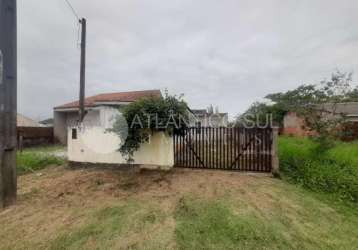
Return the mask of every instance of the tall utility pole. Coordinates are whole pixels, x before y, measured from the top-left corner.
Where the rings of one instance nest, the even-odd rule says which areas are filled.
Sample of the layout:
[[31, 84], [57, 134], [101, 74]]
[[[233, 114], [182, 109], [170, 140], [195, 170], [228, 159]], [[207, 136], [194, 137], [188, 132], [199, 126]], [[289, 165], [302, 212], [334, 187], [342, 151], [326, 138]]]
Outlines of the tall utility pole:
[[0, 0], [0, 208], [6, 206], [13, 204], [16, 200], [17, 183], [16, 170], [16, 127], [17, 105], [17, 29], [16, 0]]
[[80, 82], [79, 103], [79, 108], [80, 106], [79, 115], [79, 120], [80, 124], [83, 120], [85, 115], [85, 106], [84, 102], [85, 96], [85, 76], [86, 56], [86, 20], [87, 19], [83, 18], [79, 20], [79, 21], [81, 25], [81, 52], [80, 73]]

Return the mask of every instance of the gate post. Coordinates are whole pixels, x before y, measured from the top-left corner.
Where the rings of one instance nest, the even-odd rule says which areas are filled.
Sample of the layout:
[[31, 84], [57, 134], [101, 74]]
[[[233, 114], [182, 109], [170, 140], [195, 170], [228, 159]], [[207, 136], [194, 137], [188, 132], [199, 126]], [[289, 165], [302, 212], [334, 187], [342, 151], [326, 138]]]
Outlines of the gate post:
[[278, 177], [279, 175], [279, 166], [278, 147], [278, 129], [279, 128], [276, 127], [272, 128], [272, 142], [271, 155], [272, 163], [271, 161], [272, 171], [271, 169], [273, 176]]

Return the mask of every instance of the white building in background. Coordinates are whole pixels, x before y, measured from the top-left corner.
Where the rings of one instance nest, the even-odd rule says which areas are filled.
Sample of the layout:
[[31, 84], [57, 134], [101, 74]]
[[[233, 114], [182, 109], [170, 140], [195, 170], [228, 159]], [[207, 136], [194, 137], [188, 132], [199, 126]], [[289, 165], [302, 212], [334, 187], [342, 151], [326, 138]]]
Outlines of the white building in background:
[[227, 127], [228, 125], [228, 113], [224, 113], [209, 111], [205, 109], [192, 109], [191, 112], [194, 115], [195, 119], [194, 118], [195, 123], [191, 124], [191, 126], [200, 127]]

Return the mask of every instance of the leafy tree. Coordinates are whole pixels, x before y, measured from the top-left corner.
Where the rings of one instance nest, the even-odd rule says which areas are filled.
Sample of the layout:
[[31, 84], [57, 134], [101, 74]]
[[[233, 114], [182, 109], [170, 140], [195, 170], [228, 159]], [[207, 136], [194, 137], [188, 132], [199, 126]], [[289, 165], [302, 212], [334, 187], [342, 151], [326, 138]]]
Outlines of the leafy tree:
[[348, 102], [358, 102], [358, 87], [355, 87], [353, 90], [348, 93], [347, 93], [345, 101]]
[[[128, 125], [127, 137], [125, 143], [120, 147], [119, 151], [131, 161], [134, 152], [139, 149], [140, 145], [145, 142], [148, 142], [151, 134], [156, 131], [161, 131], [170, 134], [178, 134], [182, 133], [189, 119], [188, 107], [186, 103], [182, 98], [182, 96], [172, 96], [165, 92], [165, 97], [160, 97], [143, 98], [124, 107], [121, 111]], [[119, 126], [121, 122], [119, 118], [111, 130], [121, 137], [125, 131], [122, 131], [123, 126]]]
[[295, 89], [290, 91], [270, 94], [265, 97], [272, 104], [262, 103], [255, 103], [244, 113], [257, 116], [256, 124], [260, 125], [263, 121], [261, 120], [268, 115], [272, 115], [272, 119], [274, 123], [282, 125], [284, 115], [289, 111], [295, 112], [305, 120], [307, 127], [316, 133], [315, 139], [320, 142], [320, 148], [329, 147], [333, 137], [339, 136], [339, 126], [345, 123], [345, 115], [338, 112], [336, 104], [349, 101], [357, 101], [358, 93], [358, 88], [352, 89], [352, 73], [344, 73], [337, 71], [332, 74], [330, 80], [324, 80], [317, 84], [302, 85]]
[[236, 125], [239, 126], [253, 127], [254, 126], [281, 126], [283, 119], [284, 115], [289, 111], [285, 109], [279, 103], [270, 105], [266, 103], [260, 102], [255, 102], [250, 106], [248, 110], [236, 118]]

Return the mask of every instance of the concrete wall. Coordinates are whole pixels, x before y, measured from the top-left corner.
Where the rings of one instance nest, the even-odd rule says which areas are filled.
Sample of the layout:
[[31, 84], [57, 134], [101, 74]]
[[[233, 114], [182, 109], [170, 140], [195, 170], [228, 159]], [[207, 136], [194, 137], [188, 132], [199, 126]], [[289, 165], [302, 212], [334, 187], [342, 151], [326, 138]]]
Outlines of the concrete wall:
[[[72, 128], [77, 130], [77, 139], [72, 139], [72, 130], [68, 129], [68, 160], [74, 162], [112, 164], [127, 164], [127, 161], [118, 150], [121, 140], [116, 134], [107, 131], [102, 127], [93, 127], [91, 128]], [[133, 164], [139, 164], [149, 168], [158, 168], [166, 169], [171, 168], [174, 164], [174, 160], [173, 139], [162, 132], [157, 132], [152, 135], [148, 143], [144, 143], [139, 150], [134, 153], [134, 160]]]

